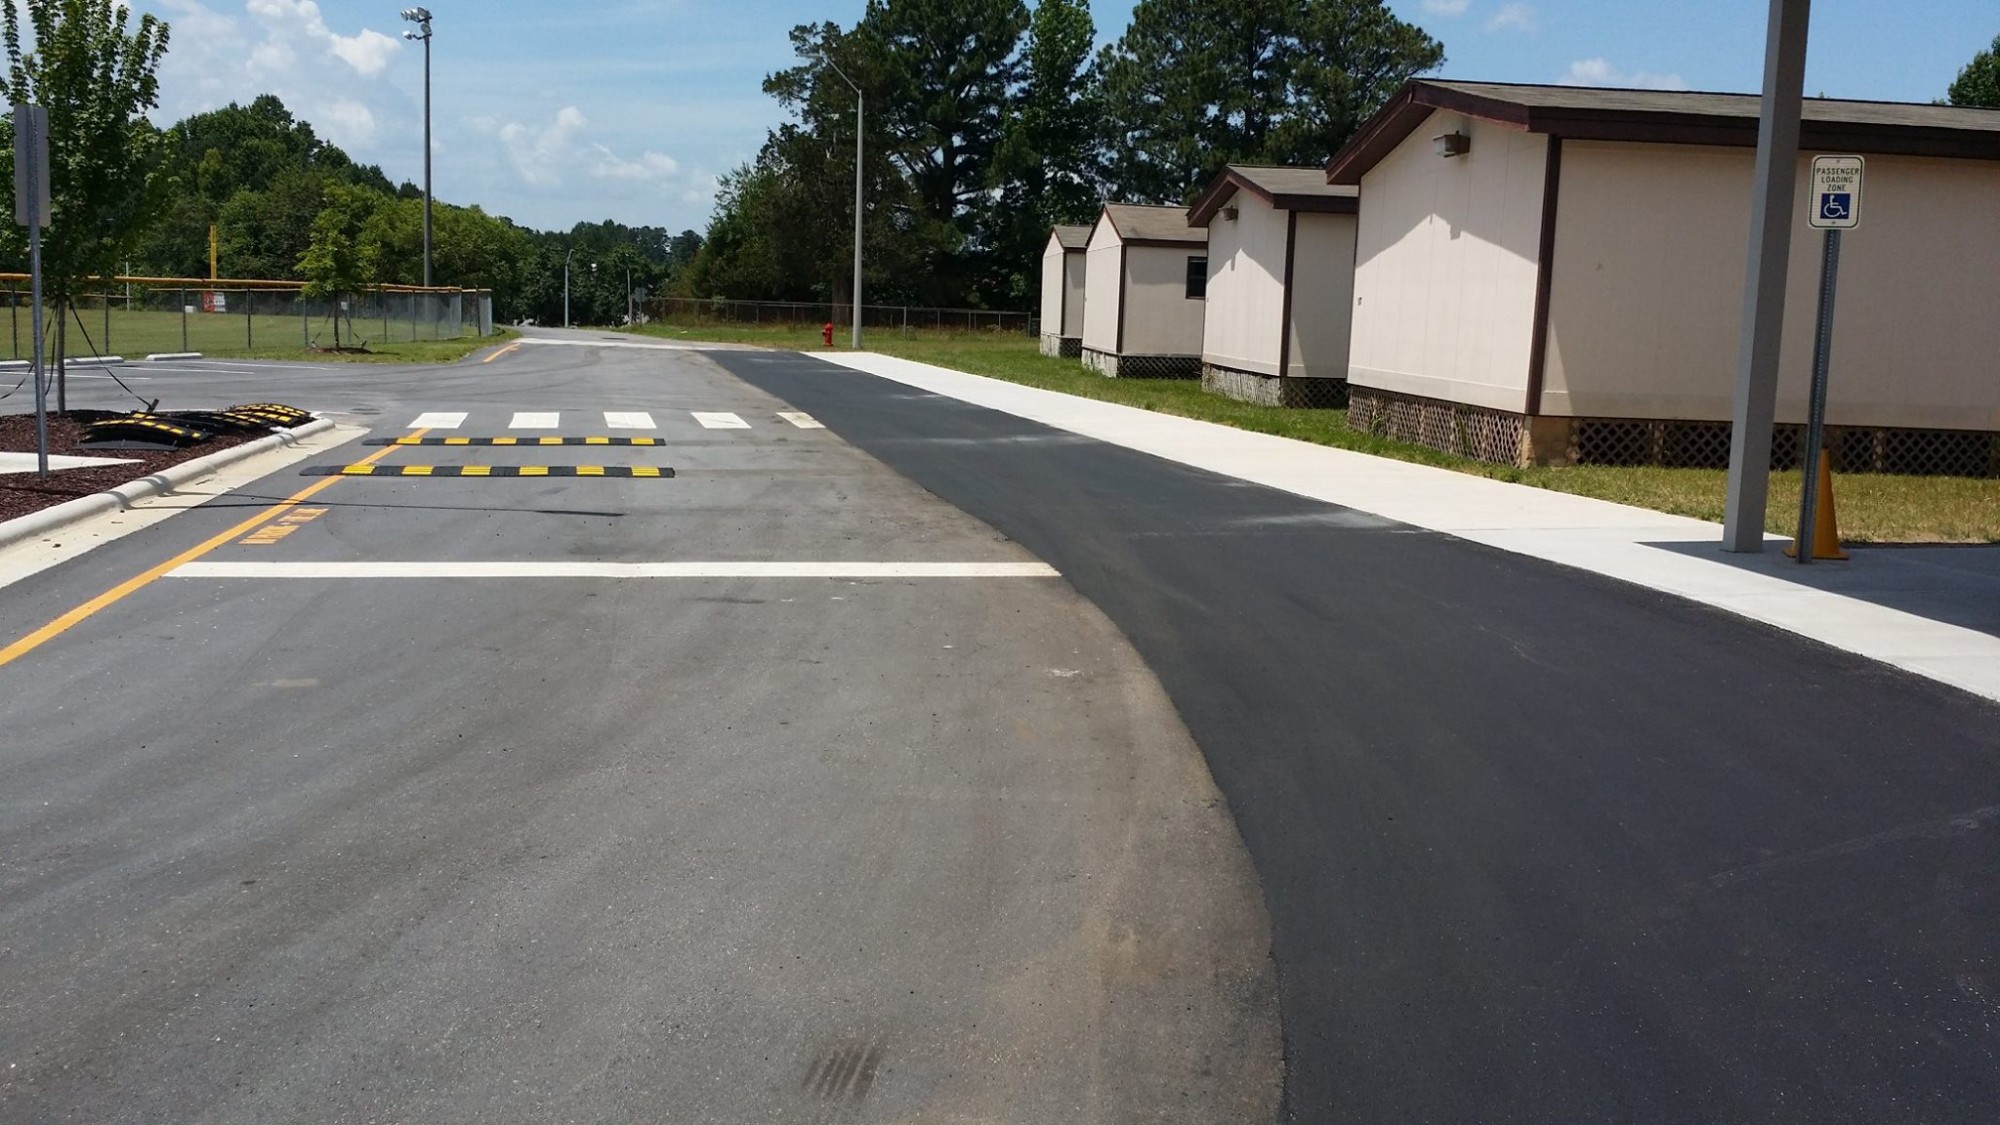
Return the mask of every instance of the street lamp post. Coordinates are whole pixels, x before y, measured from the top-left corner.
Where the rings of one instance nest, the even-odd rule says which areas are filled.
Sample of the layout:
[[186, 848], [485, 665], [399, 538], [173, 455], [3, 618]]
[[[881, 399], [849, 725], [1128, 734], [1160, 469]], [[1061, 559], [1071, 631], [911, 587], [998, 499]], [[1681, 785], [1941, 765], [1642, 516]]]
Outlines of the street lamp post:
[[573, 247], [566, 251], [564, 269], [564, 293], [563, 304], [564, 310], [563, 325], [566, 329], [571, 327], [570, 302], [570, 282], [571, 262], [574, 252]]
[[859, 350], [862, 343], [863, 276], [863, 186], [864, 100], [861, 88], [851, 79], [822, 50], [821, 59], [856, 93], [856, 151], [852, 304], [852, 347]]
[[414, 7], [401, 11], [402, 18], [417, 24], [421, 31], [406, 31], [405, 38], [412, 41], [422, 41], [424, 48], [424, 203], [423, 226], [423, 284], [427, 289], [433, 284], [432, 257], [432, 159], [431, 64], [432, 14], [424, 7]]

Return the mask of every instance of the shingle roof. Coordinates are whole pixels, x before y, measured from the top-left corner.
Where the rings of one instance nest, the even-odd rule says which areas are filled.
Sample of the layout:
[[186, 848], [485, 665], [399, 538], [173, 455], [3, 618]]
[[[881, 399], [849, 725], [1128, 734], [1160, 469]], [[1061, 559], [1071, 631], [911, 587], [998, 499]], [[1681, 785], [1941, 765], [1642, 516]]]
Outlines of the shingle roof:
[[[1612, 140], [1749, 147], [1756, 145], [1761, 99], [1754, 94], [1636, 90], [1424, 80], [1409, 81], [1330, 162], [1326, 174], [1335, 183], [1356, 184], [1363, 174], [1439, 109], [1518, 126], [1530, 132], [1588, 140]], [[1800, 148], [1812, 150], [2000, 160], [2000, 110], [1907, 103], [1871, 102], [1813, 98], [1803, 101]]]
[[1065, 250], [1081, 250], [1086, 249], [1092, 227], [1084, 225], [1058, 225], [1052, 229], [1052, 235]]
[[1285, 210], [1348, 213], [1355, 213], [1358, 206], [1358, 187], [1328, 184], [1324, 168], [1230, 165], [1217, 177], [1190, 209], [1189, 224], [1206, 227], [1223, 205], [1239, 191], [1249, 191], [1274, 207]]
[[1206, 229], [1189, 227], [1186, 208], [1127, 204], [1105, 204], [1104, 212], [1123, 243], [1141, 243], [1205, 244], [1207, 239]]

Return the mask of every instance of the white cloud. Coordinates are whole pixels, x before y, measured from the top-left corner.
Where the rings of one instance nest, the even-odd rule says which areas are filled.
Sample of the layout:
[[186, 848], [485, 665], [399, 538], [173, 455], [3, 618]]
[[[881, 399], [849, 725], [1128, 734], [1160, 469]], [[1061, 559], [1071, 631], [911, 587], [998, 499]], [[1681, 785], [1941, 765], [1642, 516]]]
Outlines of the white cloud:
[[1684, 90], [1689, 87], [1679, 74], [1657, 74], [1641, 71], [1627, 73], [1618, 69], [1601, 56], [1573, 62], [1565, 75], [1557, 81], [1564, 85], [1614, 87], [1665, 90]]
[[230, 14], [222, 4], [197, 0], [156, 0], [173, 29], [173, 45], [161, 67], [162, 103], [158, 116], [170, 120], [269, 93], [277, 95], [297, 118], [311, 123], [319, 133], [364, 161], [373, 159], [380, 132], [378, 122], [407, 116], [407, 95], [388, 82], [388, 70], [404, 45], [387, 34], [363, 27], [348, 35], [332, 29], [315, 0], [243, 0], [239, 14]]
[[1470, 5], [1470, 0], [1422, 0], [1421, 9], [1427, 14], [1454, 17], [1464, 14]]
[[402, 41], [365, 27], [352, 36], [342, 36], [328, 28], [315, 0], [247, 0], [246, 7], [249, 13], [263, 24], [271, 41], [304, 40], [316, 44], [342, 61], [363, 77], [373, 77], [381, 73], [402, 47]]
[[685, 175], [679, 161], [665, 153], [647, 149], [635, 157], [625, 157], [606, 144], [589, 139], [590, 121], [576, 106], [565, 106], [545, 125], [500, 120], [488, 114], [468, 119], [466, 124], [477, 133], [498, 138], [519, 179], [531, 188], [552, 189], [563, 185], [570, 174], [579, 172], [597, 181], [658, 189], [661, 193], [681, 197], [691, 190], [705, 193], [703, 199], [713, 197], [713, 178], [702, 174]]
[[648, 150], [636, 160], [625, 160], [603, 145], [593, 145], [597, 157], [590, 167], [591, 174], [597, 178], [641, 182], [661, 182], [673, 179], [680, 171], [678, 162], [666, 154]]
[[1535, 9], [1527, 3], [1513, 2], [1504, 5], [1487, 21], [1486, 26], [1489, 31], [1501, 31], [1505, 30], [1528, 31], [1534, 30], [1537, 24]]
[[314, 123], [326, 137], [344, 149], [352, 150], [366, 148], [372, 145], [376, 134], [376, 120], [373, 111], [362, 103], [348, 99], [340, 99], [328, 106], [326, 112]]
[[554, 186], [562, 182], [564, 169], [574, 162], [578, 138], [589, 122], [575, 106], [567, 106], [559, 110], [550, 126], [535, 129], [518, 122], [508, 122], [497, 129], [497, 135], [506, 148], [510, 160], [523, 181], [532, 186], [541, 187]]

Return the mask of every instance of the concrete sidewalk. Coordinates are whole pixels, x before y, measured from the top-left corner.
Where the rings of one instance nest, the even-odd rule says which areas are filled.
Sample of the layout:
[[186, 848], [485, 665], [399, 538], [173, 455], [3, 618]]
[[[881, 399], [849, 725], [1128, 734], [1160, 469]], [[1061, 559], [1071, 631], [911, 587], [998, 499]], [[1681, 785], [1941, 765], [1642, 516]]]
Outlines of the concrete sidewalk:
[[841, 366], [1201, 469], [1681, 596], [2000, 701], [2000, 549], [1939, 547], [1856, 550], [1852, 562], [1800, 566], [1773, 548], [1758, 557], [1723, 553], [1719, 524], [1351, 452], [1043, 390], [872, 353], [819, 355]]

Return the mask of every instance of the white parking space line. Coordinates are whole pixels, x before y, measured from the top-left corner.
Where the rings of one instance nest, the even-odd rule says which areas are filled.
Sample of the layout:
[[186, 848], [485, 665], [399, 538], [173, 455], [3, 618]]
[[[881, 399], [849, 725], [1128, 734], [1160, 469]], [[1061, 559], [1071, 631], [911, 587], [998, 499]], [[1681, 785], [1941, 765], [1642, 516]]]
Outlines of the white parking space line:
[[806, 413], [793, 411], [779, 411], [776, 416], [800, 429], [825, 429], [824, 425]]
[[604, 416], [607, 427], [615, 429], [655, 429], [656, 425], [651, 414], [647, 412], [617, 412], [605, 411]]
[[468, 415], [463, 412], [430, 412], [421, 414], [407, 425], [411, 429], [455, 429], [461, 427]]
[[607, 578], [614, 579], [807, 578], [842, 579], [951, 578], [1056, 578], [1059, 572], [1042, 562], [685, 562], [623, 563], [551, 561], [547, 562], [190, 562], [170, 572], [168, 577], [222, 579], [352, 579]]
[[702, 427], [712, 429], [747, 429], [751, 426], [737, 414], [726, 412], [691, 412], [693, 417]]
[[509, 429], [557, 429], [560, 423], [560, 412], [515, 412], [509, 425]]

